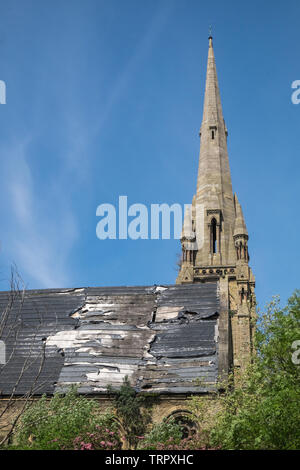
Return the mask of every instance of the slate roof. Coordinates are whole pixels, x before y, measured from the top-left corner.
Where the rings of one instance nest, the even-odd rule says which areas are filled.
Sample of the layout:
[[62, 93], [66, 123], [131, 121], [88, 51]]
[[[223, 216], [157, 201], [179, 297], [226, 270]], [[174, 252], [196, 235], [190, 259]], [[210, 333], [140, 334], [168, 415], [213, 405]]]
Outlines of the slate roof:
[[126, 374], [138, 392], [148, 391], [163, 394], [178, 394], [207, 392], [215, 389], [218, 372], [218, 336], [219, 294], [217, 281], [203, 284], [142, 287], [98, 287], [71, 289], [27, 290], [24, 297], [6, 292], [0, 292], [0, 339], [6, 343], [6, 364], [0, 367], [0, 395], [5, 396], [13, 392], [18, 396], [31, 392], [37, 395], [64, 391], [72, 384], [77, 384], [80, 393], [94, 395], [106, 393], [108, 384], [118, 388]]

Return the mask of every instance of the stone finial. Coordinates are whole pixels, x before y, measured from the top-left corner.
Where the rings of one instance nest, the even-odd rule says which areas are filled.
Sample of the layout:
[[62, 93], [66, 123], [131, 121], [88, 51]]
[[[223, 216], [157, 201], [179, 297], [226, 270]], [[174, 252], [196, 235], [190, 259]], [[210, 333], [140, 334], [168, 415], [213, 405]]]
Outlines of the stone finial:
[[236, 215], [233, 235], [235, 236], [240, 235], [244, 235], [248, 236], [248, 233], [245, 222], [241, 206], [239, 202], [236, 193], [234, 196], [234, 200]]
[[181, 237], [181, 239], [192, 240], [196, 239], [195, 238], [195, 232], [193, 231], [192, 224], [192, 214], [191, 207], [187, 207], [185, 212], [184, 221]]

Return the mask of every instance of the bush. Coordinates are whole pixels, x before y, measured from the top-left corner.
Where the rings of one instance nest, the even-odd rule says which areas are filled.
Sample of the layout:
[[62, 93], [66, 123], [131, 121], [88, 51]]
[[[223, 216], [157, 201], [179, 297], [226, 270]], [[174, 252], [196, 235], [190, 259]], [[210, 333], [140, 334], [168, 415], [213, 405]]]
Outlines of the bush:
[[196, 434], [194, 435], [183, 439], [178, 443], [176, 445], [171, 437], [166, 443], [157, 443], [156, 447], [154, 448], [157, 450], [188, 450], [217, 450], [220, 448], [218, 447], [207, 447], [207, 446], [203, 444], [203, 439], [201, 435], [202, 434]]
[[[111, 411], [100, 414], [98, 404], [96, 400], [90, 399], [77, 395], [76, 389], [72, 388], [66, 395], [56, 394], [49, 400], [44, 396], [37, 402], [29, 406], [21, 418], [16, 434], [14, 442], [19, 448], [42, 449], [74, 449], [79, 442], [91, 443], [91, 434], [94, 434], [95, 440], [107, 442], [107, 433], [105, 429], [114, 433], [114, 437], [113, 442], [118, 441], [116, 446], [120, 446], [120, 439], [118, 433], [118, 426]], [[74, 444], [76, 439], [78, 439], [77, 444]]]
[[74, 450], [113, 450], [121, 448], [121, 444], [119, 435], [116, 431], [111, 431], [107, 428], [96, 425], [96, 429], [92, 432], [87, 432], [81, 435], [76, 437], [73, 441], [73, 446]]
[[181, 442], [182, 438], [182, 433], [181, 426], [172, 421], [168, 422], [164, 421], [161, 423], [157, 424], [152, 427], [151, 431], [142, 438], [143, 440], [139, 445], [139, 449], [145, 449], [154, 450], [158, 448], [158, 446], [177, 445]]
[[211, 449], [206, 445], [204, 437], [201, 432], [196, 433], [186, 438], [182, 438], [182, 426], [172, 421], [167, 422], [166, 421], [153, 426], [152, 430], [144, 437], [138, 448], [142, 450], [204, 450]]

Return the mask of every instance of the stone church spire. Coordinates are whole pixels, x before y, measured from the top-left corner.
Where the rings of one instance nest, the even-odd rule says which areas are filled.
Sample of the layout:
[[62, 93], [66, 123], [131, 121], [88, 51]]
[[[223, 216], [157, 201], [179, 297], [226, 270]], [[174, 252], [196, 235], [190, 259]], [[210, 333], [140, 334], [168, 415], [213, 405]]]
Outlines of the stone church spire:
[[[213, 185], [218, 183], [221, 191], [223, 184], [226, 183], [226, 188], [231, 195], [232, 191], [227, 151], [227, 130], [224, 121], [217, 75], [215, 59], [214, 55], [212, 38], [210, 35], [209, 42], [206, 81], [204, 103], [202, 124], [200, 131], [201, 141], [199, 170], [198, 177], [197, 192], [201, 191], [203, 187], [209, 183]], [[214, 163], [215, 168], [211, 168], [211, 163]], [[226, 181], [223, 179], [226, 174]]]
[[[196, 200], [197, 211], [199, 216], [196, 230], [197, 234], [198, 249], [196, 262], [202, 265], [232, 265], [235, 260], [233, 237], [233, 231], [235, 212], [227, 146], [227, 131], [223, 115], [212, 38], [210, 36], [209, 43], [203, 117], [200, 132], [201, 139]], [[207, 224], [213, 224], [210, 229], [211, 233], [207, 233]]]
[[[186, 212], [181, 240], [182, 248], [182, 255], [181, 266], [176, 283], [208, 282], [219, 279], [223, 294], [227, 299], [230, 310], [237, 313], [237, 317], [232, 319], [232, 327], [236, 336], [233, 348], [239, 348], [239, 357], [246, 357], [249, 353], [251, 342], [251, 334], [250, 317], [255, 315], [255, 297], [254, 292], [255, 280], [248, 263], [249, 259], [248, 248], [248, 234], [241, 206], [236, 195], [233, 195], [228, 153], [227, 146], [227, 138], [228, 134], [223, 115], [212, 39], [210, 35], [209, 44], [202, 124], [200, 130], [200, 150], [197, 189], [190, 210]], [[243, 346], [239, 345], [239, 338], [240, 333], [244, 338]], [[239, 328], [234, 326], [236, 322], [244, 327], [242, 333]], [[238, 320], [239, 316], [244, 320]]]

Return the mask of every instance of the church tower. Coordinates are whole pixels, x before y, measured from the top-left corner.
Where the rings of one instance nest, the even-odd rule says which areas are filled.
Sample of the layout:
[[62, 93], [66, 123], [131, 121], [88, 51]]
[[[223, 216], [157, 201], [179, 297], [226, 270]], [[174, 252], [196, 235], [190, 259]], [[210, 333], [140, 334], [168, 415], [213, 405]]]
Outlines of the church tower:
[[228, 134], [223, 115], [214, 54], [212, 37], [209, 36], [209, 46], [203, 115], [200, 133], [201, 138], [197, 189], [190, 208], [186, 211], [181, 239], [182, 251], [182, 257], [180, 270], [177, 280], [177, 284], [204, 282], [219, 280], [221, 294], [226, 301], [228, 314], [228, 332], [232, 337], [232, 350], [233, 366], [238, 367], [243, 366], [251, 356], [253, 324], [252, 320], [255, 316], [255, 279], [249, 266], [248, 241], [248, 234], [241, 206], [236, 195], [233, 194], [227, 147], [227, 138]]

